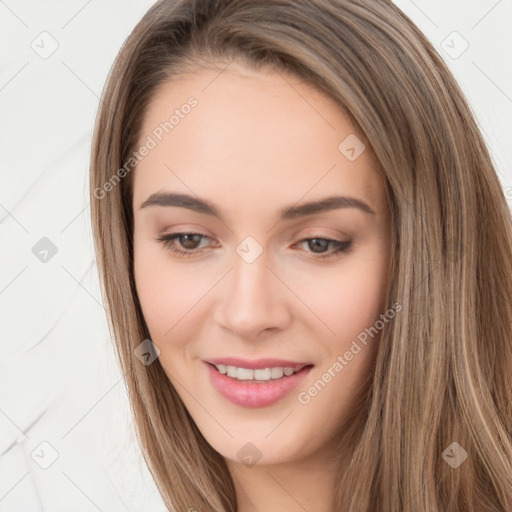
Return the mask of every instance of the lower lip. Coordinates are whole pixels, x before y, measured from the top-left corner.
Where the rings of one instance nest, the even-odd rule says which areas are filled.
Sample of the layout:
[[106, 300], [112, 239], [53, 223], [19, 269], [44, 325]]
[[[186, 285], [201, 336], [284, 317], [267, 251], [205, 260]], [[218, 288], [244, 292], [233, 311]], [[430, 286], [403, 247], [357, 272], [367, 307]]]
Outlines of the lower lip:
[[312, 368], [312, 366], [305, 367], [300, 371], [290, 376], [274, 380], [257, 382], [243, 381], [235, 379], [221, 373], [209, 363], [205, 363], [208, 369], [212, 384], [219, 393], [233, 403], [244, 407], [255, 408], [264, 407], [272, 404], [282, 399], [298, 386]]

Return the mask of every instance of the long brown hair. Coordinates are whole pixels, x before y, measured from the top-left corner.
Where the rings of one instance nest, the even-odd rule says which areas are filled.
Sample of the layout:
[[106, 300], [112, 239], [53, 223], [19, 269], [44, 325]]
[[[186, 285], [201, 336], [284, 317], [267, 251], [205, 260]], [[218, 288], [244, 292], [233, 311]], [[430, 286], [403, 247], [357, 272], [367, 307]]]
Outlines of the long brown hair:
[[[159, 364], [141, 365], [133, 351], [149, 335], [136, 293], [133, 271], [132, 165], [126, 165], [139, 140], [144, 112], [157, 87], [183, 72], [204, 65], [223, 67], [234, 60], [256, 69], [264, 67], [295, 74], [331, 96], [342, 107], [367, 140], [381, 167], [391, 212], [393, 238], [388, 303], [402, 303], [402, 312], [383, 329], [374, 371], [357, 425], [343, 441], [352, 447], [332, 506], [335, 510], [355, 512], [372, 511], [471, 512], [512, 510], [512, 218], [488, 151], [461, 90], [435, 49], [407, 16], [387, 0], [160, 0], [149, 9], [125, 42], [110, 72], [99, 107], [91, 152], [90, 185], [92, 223], [101, 284], [111, 332], [125, 377], [140, 446], [168, 510], [237, 511], [234, 485], [223, 457], [206, 442]], [[468, 456], [457, 468], [449, 462], [454, 454]]]

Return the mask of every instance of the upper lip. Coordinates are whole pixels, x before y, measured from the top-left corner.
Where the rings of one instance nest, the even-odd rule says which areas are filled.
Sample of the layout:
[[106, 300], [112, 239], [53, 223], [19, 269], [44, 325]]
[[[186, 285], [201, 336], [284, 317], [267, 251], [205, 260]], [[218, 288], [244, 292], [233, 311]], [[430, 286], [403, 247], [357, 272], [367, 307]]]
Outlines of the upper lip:
[[228, 366], [232, 366], [250, 369], [261, 369], [275, 367], [288, 367], [299, 370], [313, 363], [301, 362], [280, 359], [272, 358], [264, 358], [252, 360], [248, 360], [234, 357], [221, 357], [219, 358], [212, 358], [204, 361], [211, 364], [217, 365], [222, 364]]

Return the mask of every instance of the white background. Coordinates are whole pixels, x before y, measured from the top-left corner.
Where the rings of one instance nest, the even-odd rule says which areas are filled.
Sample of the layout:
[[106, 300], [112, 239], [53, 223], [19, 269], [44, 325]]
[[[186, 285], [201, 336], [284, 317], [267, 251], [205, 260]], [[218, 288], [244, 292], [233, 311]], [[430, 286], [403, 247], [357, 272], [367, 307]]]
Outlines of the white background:
[[[2, 51], [0, 74], [2, 185], [0, 192], [0, 228], [2, 233], [0, 276], [0, 306], [2, 310], [0, 345], [0, 511], [23, 512], [161, 511], [165, 509], [136, 445], [123, 382], [113, 355], [99, 289], [91, 235], [88, 195], [88, 162], [93, 125], [102, 87], [119, 47], [153, 1], [116, 0], [30, 1], [0, 0], [0, 34]], [[467, 95], [487, 141], [508, 199], [512, 201], [512, 66], [509, 58], [512, 42], [512, 0], [494, 0], [400, 0], [395, 2], [416, 22], [446, 60]], [[58, 248], [56, 254], [44, 264], [33, 254], [32, 247], [45, 236]], [[47, 58], [42, 58], [33, 47], [48, 51], [54, 39], [59, 48]], [[468, 48], [458, 57], [467, 42]]]

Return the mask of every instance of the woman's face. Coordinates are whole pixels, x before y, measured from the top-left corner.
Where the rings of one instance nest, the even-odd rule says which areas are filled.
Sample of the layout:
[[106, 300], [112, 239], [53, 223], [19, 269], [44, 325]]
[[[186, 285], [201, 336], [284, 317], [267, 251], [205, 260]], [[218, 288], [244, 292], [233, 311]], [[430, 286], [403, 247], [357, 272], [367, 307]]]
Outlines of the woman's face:
[[[369, 374], [383, 324], [391, 234], [384, 186], [376, 170], [376, 162], [334, 100], [294, 77], [280, 72], [254, 71], [232, 64], [225, 71], [201, 69], [159, 89], [146, 112], [138, 148], [140, 161], [134, 171], [134, 268], [137, 291], [152, 341], [159, 350], [159, 361], [206, 440], [227, 459], [249, 465], [288, 462], [321, 453], [352, 410], [359, 392]], [[211, 365], [212, 361], [229, 367], [225, 376]], [[303, 368], [289, 377], [282, 368]], [[190, 234], [172, 239], [171, 235]]]

